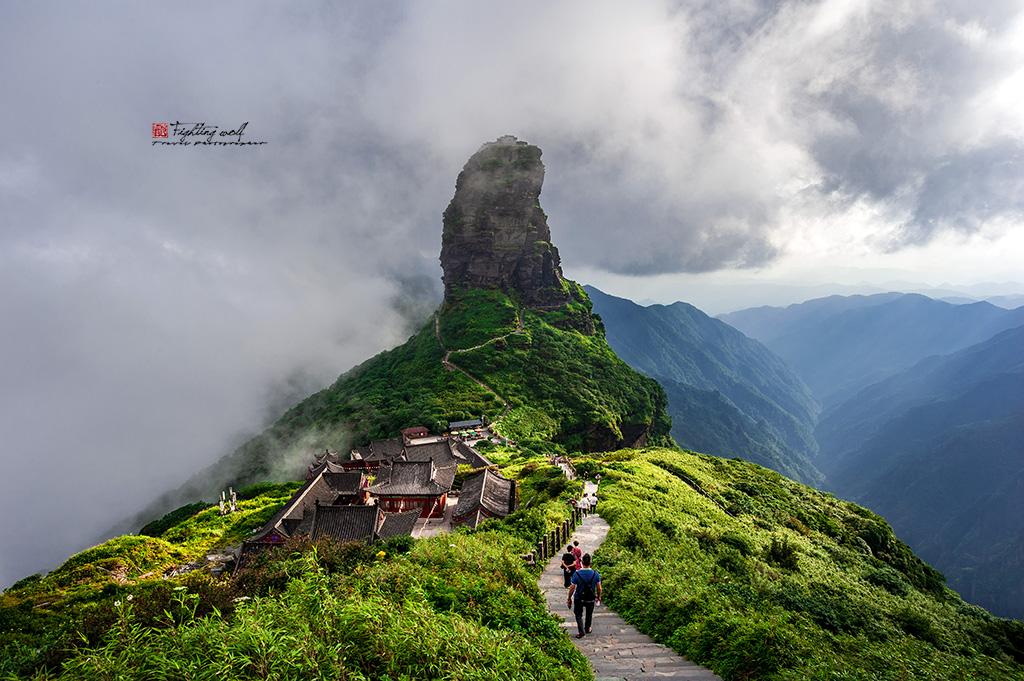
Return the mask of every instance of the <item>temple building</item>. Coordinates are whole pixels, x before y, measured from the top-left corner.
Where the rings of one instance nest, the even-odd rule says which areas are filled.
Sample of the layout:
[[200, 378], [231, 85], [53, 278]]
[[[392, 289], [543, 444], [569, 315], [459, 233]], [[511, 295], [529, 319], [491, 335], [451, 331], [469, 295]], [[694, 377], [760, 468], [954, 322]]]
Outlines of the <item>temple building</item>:
[[351, 457], [349, 461], [343, 461], [340, 465], [349, 470], [361, 470], [374, 471], [387, 464], [404, 456], [405, 445], [402, 438], [394, 438], [390, 439], [370, 441], [369, 445], [356, 448], [351, 451]]
[[480, 468], [493, 465], [489, 460], [472, 447], [458, 439], [435, 436], [428, 435], [412, 438], [406, 437], [372, 441], [369, 445], [352, 449], [350, 461], [342, 461], [335, 465], [348, 470], [377, 471], [395, 461], [420, 462], [433, 460], [436, 466], [443, 467], [450, 465], [468, 465], [474, 468]]
[[362, 541], [370, 543], [400, 535], [410, 535], [419, 516], [419, 511], [415, 509], [401, 513], [386, 513], [377, 505], [357, 506], [318, 505], [314, 507], [310, 537], [315, 540], [327, 537], [340, 541]]
[[242, 554], [264, 547], [279, 545], [292, 536], [311, 534], [315, 508], [334, 507], [363, 506], [369, 502], [369, 486], [367, 477], [361, 471], [346, 471], [328, 461], [315, 468], [315, 472], [281, 509], [255, 534], [243, 542]]
[[402, 439], [407, 444], [414, 440], [422, 438], [429, 438], [431, 435], [429, 430], [423, 426], [413, 426], [401, 430]]
[[424, 461], [395, 461], [389, 466], [381, 468], [374, 484], [370, 486], [369, 491], [383, 511], [396, 513], [419, 508], [421, 518], [443, 517], [447, 503], [447, 495], [451, 489], [457, 467], [454, 463], [444, 466], [439, 466], [431, 459]]
[[[338, 453], [326, 449], [316, 455], [308, 469], [306, 482], [263, 527], [243, 543], [242, 556], [263, 547], [279, 545], [294, 536], [331, 537], [340, 540], [374, 541], [400, 534], [411, 534], [417, 519], [443, 518], [458, 465], [485, 468], [493, 464], [472, 447], [457, 438], [430, 435], [424, 427], [403, 428], [401, 437], [374, 441], [351, 451], [351, 459], [343, 460]], [[467, 479], [457, 507], [458, 523], [476, 526], [482, 519], [507, 515], [515, 506], [515, 484], [492, 471], [480, 471]]]
[[482, 521], [491, 518], [502, 518], [516, 510], [516, 483], [488, 469], [470, 475], [464, 480], [452, 518], [452, 525], [467, 525], [474, 528]]

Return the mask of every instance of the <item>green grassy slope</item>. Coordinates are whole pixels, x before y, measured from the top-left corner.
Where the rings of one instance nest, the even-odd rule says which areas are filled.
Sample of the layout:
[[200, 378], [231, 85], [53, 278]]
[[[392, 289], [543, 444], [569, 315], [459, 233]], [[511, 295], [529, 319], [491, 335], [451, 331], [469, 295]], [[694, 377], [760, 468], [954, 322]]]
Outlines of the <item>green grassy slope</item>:
[[[545, 610], [531, 572], [516, 557], [568, 514], [567, 499], [580, 494], [581, 483], [568, 481], [540, 455], [520, 448], [490, 447], [488, 454], [506, 474], [520, 480], [521, 510], [504, 520], [426, 540], [398, 539], [381, 546], [301, 542], [265, 555], [233, 579], [217, 579], [200, 572], [165, 580], [159, 576], [165, 568], [229, 540], [284, 501], [279, 487], [246, 502], [238, 524], [210, 509], [169, 514], [157, 537], [121, 537], [75, 557], [52, 575], [18, 584], [0, 599], [0, 673], [43, 678], [151, 678], [162, 669], [193, 678], [525, 678], [590, 678], [586, 663]], [[612, 524], [609, 537], [596, 554], [610, 605], [637, 627], [728, 679], [1024, 679], [1024, 626], [965, 603], [872, 512], [750, 463], [661, 448], [576, 455], [577, 469], [584, 475], [602, 474], [600, 513]]]
[[[49, 575], [22, 580], [0, 596], [0, 678], [293, 678], [354, 679], [377, 678], [590, 678], [590, 669], [544, 606], [535, 578], [517, 557], [568, 514], [568, 501], [582, 490], [543, 457], [552, 450], [599, 449], [644, 426], [659, 440], [669, 430], [661, 388], [622, 363], [609, 348], [583, 294], [559, 310], [522, 310], [502, 293], [475, 291], [455, 295], [439, 313], [438, 329], [454, 363], [488, 386], [441, 365], [444, 354], [432, 323], [402, 346], [370, 360], [288, 412], [275, 427], [235, 454], [250, 479], [268, 475], [277, 456], [343, 430], [351, 437], [382, 437], [414, 422], [436, 428], [445, 419], [483, 413], [500, 418], [498, 428], [519, 441], [519, 446], [483, 446], [488, 457], [519, 482], [521, 509], [507, 519], [421, 541], [399, 538], [377, 546], [300, 541], [265, 555], [232, 578], [211, 576], [204, 570], [164, 579], [168, 568], [192, 561], [215, 549], [236, 543], [280, 508], [297, 482], [244, 490], [240, 513], [222, 517], [206, 503], [188, 504], [148, 524], [140, 536], [119, 537], [75, 556]], [[660, 448], [574, 455], [581, 474], [602, 473], [601, 512], [613, 526], [598, 554], [611, 605], [639, 628], [729, 679], [1024, 679], [1024, 626], [965, 603], [872, 512], [782, 477], [755, 464]]]
[[964, 601], [944, 585], [941, 575], [918, 559], [883, 520], [866, 509], [802, 485], [750, 463], [664, 449], [623, 451], [581, 461], [578, 468], [603, 474], [601, 512], [613, 528], [597, 555], [612, 606], [639, 628], [729, 679], [1024, 679], [1024, 623], [1000, 619]]

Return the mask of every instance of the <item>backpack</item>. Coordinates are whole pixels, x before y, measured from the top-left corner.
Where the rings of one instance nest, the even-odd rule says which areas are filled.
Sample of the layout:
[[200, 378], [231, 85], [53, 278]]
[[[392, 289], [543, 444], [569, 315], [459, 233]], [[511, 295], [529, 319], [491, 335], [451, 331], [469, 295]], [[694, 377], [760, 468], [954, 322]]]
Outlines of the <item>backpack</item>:
[[587, 582], [581, 574], [579, 579], [580, 593], [580, 600], [585, 603], [592, 603], [596, 601], [596, 584], [598, 580], [596, 571], [592, 571]]

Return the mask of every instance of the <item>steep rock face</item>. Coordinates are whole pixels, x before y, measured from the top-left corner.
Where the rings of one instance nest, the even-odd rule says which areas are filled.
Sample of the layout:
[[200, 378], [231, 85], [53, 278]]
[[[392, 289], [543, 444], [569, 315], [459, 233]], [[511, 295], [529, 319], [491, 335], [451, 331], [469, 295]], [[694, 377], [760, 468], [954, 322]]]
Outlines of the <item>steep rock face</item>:
[[459, 288], [490, 288], [516, 294], [525, 305], [539, 308], [565, 305], [571, 298], [562, 277], [558, 251], [551, 242], [550, 230], [539, 200], [544, 174], [540, 148], [505, 135], [494, 142], [486, 143], [469, 160], [457, 179], [455, 195], [444, 213], [441, 259], [446, 298]]

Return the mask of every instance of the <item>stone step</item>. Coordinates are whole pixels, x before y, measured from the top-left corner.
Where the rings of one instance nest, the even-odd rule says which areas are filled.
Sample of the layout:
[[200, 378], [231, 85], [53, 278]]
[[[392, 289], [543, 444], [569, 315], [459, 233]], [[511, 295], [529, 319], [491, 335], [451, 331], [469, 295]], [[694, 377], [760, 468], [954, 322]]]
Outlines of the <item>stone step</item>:
[[[573, 611], [565, 605], [566, 593], [561, 573], [559, 556], [549, 561], [543, 574], [539, 580], [549, 611], [562, 619], [561, 626], [577, 647], [589, 659], [599, 681], [632, 681], [636, 679], [685, 679], [691, 681], [722, 681], [714, 673], [681, 657], [669, 648], [657, 643], [628, 624], [617, 614], [604, 605], [598, 606], [592, 614], [593, 633], [581, 639], [575, 639], [576, 625]], [[572, 537], [587, 551], [596, 551], [607, 534], [608, 526], [599, 516], [589, 516]]]

